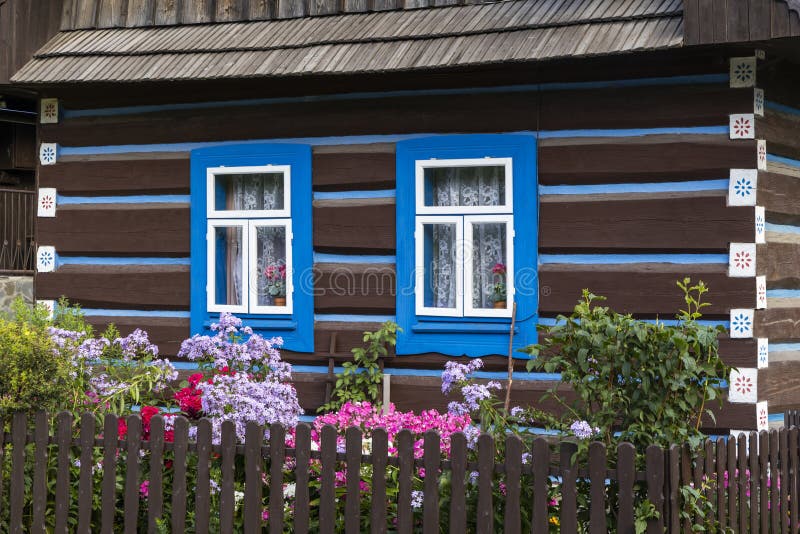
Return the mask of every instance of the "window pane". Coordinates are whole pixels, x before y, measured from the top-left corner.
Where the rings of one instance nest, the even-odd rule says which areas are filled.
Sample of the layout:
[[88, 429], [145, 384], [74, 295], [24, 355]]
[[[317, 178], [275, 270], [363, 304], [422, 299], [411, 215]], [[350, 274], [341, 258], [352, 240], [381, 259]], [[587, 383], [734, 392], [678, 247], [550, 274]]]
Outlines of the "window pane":
[[472, 230], [473, 237], [471, 247], [473, 273], [472, 286], [472, 308], [494, 308], [496, 302], [498, 307], [506, 309], [508, 276], [506, 269], [507, 262], [506, 239], [507, 227], [505, 223], [473, 223]]
[[215, 305], [241, 305], [243, 301], [242, 281], [241, 277], [243, 256], [242, 241], [244, 228], [237, 226], [214, 228], [215, 252]]
[[215, 176], [215, 207], [217, 211], [242, 210], [246, 211], [265, 210], [284, 210], [284, 173], [253, 173], [251, 174], [221, 174]]
[[425, 205], [437, 207], [452, 206], [501, 206], [507, 204], [505, 196], [505, 166], [497, 165], [493, 166], [443, 167], [424, 168], [425, 194]]
[[423, 224], [424, 240], [424, 275], [423, 302], [425, 307], [432, 308], [457, 308], [457, 293], [457, 269], [456, 265], [457, 257], [457, 226], [453, 224]]
[[287, 265], [286, 256], [286, 228], [282, 226], [261, 226], [255, 228], [256, 234], [255, 245], [256, 249], [252, 253], [256, 254], [257, 282], [257, 306], [286, 306], [285, 300], [287, 288], [286, 281], [286, 269]]

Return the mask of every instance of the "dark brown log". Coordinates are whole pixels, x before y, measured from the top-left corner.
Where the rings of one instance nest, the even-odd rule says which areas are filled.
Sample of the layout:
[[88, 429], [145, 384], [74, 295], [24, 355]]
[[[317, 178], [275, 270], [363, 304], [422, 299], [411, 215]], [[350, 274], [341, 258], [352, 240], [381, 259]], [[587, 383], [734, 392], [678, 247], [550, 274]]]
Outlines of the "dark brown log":
[[151, 341], [158, 346], [160, 354], [173, 357], [177, 354], [182, 341], [190, 337], [189, 318], [143, 317], [91, 316], [86, 316], [85, 320], [94, 327], [96, 332], [102, 332], [112, 323], [119, 329], [121, 336], [126, 336], [134, 330], [139, 328], [147, 332]]
[[313, 189], [317, 191], [370, 190], [391, 189], [395, 187], [395, 177], [396, 161], [393, 144], [380, 144], [378, 145], [350, 145], [331, 147], [316, 147], [313, 152], [312, 162], [313, 172]]
[[313, 245], [315, 251], [332, 253], [393, 254], [396, 247], [395, 226], [395, 199], [365, 199], [355, 200], [315, 201], [313, 213]]
[[335, 264], [319, 263], [314, 266], [315, 291], [314, 306], [316, 313], [389, 314], [394, 314], [396, 300], [394, 264]]
[[728, 176], [731, 168], [752, 168], [756, 159], [756, 141], [730, 141], [727, 136], [711, 135], [653, 135], [627, 138], [590, 138], [542, 139], [539, 145], [539, 184], [546, 185], [618, 183], [628, 181], [674, 181], [685, 180], [688, 175], [693, 179], [713, 179]]
[[184, 257], [189, 255], [191, 242], [188, 204], [82, 204], [58, 208], [57, 218], [39, 218], [37, 234], [39, 242], [53, 245], [61, 255], [111, 255], [152, 257], [157, 256], [169, 256]]
[[757, 249], [757, 262], [756, 267], [759, 275], [766, 275], [768, 286], [785, 288], [800, 288], [800, 273], [797, 268], [800, 263], [800, 243], [772, 242], [766, 245], [759, 245]]
[[56, 165], [39, 167], [40, 187], [57, 187], [59, 195], [70, 196], [90, 196], [138, 194], [188, 194], [190, 178], [189, 173], [189, 160], [188, 156], [180, 159], [156, 159], [76, 161], [60, 162]]
[[756, 119], [756, 138], [767, 140], [768, 153], [795, 159], [800, 159], [800, 142], [797, 138], [796, 133], [800, 125], [800, 115], [790, 114], [767, 109], [763, 118]]
[[676, 281], [688, 276], [694, 281], [703, 280], [711, 291], [710, 306], [704, 310], [706, 316], [724, 316], [732, 308], [752, 307], [755, 302], [755, 285], [751, 279], [727, 277], [727, 265], [704, 266], [700, 265], [645, 264], [633, 265], [599, 265], [547, 264], [539, 268], [539, 311], [541, 315], [571, 312], [580, 297], [582, 290], [588, 288], [595, 294], [608, 297], [602, 304], [622, 313], [659, 314], [661, 318], [671, 319], [684, 304], [681, 292], [677, 289]]
[[189, 309], [189, 292], [190, 278], [188, 266], [179, 266], [141, 265], [137, 266], [79, 265], [66, 265], [51, 273], [41, 273], [36, 276], [37, 290], [37, 298], [57, 299], [64, 295], [72, 302], [90, 308], [147, 309], [182, 310]]
[[774, 222], [785, 222], [790, 225], [797, 220], [796, 216], [800, 215], [800, 205], [796, 200], [800, 195], [800, 181], [795, 177], [777, 173], [758, 172], [758, 190], [757, 195], [759, 204], [765, 206]]
[[772, 342], [777, 342], [789, 340], [797, 338], [800, 327], [800, 309], [796, 308], [769, 308], [765, 310], [759, 310], [755, 316], [754, 332], [757, 337], [768, 337]]
[[768, 400], [770, 411], [777, 411], [797, 407], [797, 399], [800, 394], [800, 361], [770, 361], [769, 367], [759, 370], [759, 382], [758, 386], [759, 398]]
[[642, 199], [632, 195], [627, 199], [603, 200], [599, 198], [574, 200], [567, 196], [542, 197], [540, 207], [540, 251], [559, 249], [578, 249], [589, 250], [601, 248], [633, 250], [688, 250], [725, 251], [730, 242], [745, 242], [753, 240], [754, 214], [752, 208], [727, 208], [725, 195], [716, 193], [706, 194], [695, 193], [690, 197]]

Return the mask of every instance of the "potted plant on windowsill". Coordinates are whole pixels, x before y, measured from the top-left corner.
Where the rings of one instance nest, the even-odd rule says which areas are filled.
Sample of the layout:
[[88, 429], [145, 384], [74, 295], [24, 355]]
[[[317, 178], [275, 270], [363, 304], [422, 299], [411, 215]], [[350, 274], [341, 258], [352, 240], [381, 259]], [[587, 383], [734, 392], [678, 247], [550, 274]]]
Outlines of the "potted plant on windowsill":
[[507, 306], [506, 267], [503, 263], [498, 262], [492, 269], [495, 278], [495, 282], [492, 288], [492, 299], [494, 303], [494, 308], [499, 309], [505, 309]]
[[264, 275], [266, 279], [266, 289], [268, 293], [272, 298], [273, 306], [286, 306], [286, 266], [283, 264], [271, 264], [264, 270]]

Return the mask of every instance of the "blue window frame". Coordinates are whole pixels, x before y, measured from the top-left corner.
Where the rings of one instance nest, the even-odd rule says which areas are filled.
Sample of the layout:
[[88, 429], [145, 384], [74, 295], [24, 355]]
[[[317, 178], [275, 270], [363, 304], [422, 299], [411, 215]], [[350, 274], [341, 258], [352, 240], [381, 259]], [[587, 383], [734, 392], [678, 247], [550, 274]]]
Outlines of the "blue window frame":
[[397, 320], [403, 331], [398, 337], [396, 352], [401, 355], [435, 352], [455, 356], [482, 356], [507, 353], [513, 303], [516, 303], [514, 349], [537, 342], [538, 297], [538, 208], [535, 137], [529, 134], [440, 136], [403, 141], [397, 144]]
[[311, 147], [304, 145], [282, 144], [240, 144], [198, 149], [191, 152], [191, 333], [208, 333], [221, 312], [230, 311], [259, 333], [268, 337], [281, 336], [284, 341], [283, 348], [297, 352], [314, 352], [313, 317]]

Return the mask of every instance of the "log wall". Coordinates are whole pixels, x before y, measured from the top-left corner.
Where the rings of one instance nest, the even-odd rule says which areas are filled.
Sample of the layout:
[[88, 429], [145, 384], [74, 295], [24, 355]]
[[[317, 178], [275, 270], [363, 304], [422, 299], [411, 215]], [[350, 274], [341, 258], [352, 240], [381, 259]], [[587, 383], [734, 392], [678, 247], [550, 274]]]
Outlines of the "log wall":
[[[756, 139], [730, 139], [729, 115], [753, 111], [753, 88], [731, 88], [725, 71], [711, 69], [682, 76], [593, 85], [584, 83], [456, 91], [446, 95], [418, 91], [366, 98], [314, 98], [194, 107], [93, 109], [85, 114], [74, 97], [63, 99], [60, 122], [39, 126], [42, 142], [59, 144], [56, 164], [39, 166], [40, 188], [56, 188], [59, 200], [55, 216], [39, 218], [38, 243], [56, 248], [59, 268], [36, 275], [36, 298], [49, 301], [63, 295], [87, 309], [91, 321], [99, 327], [113, 321], [123, 333], [137, 327], [147, 329], [164, 354], [174, 355], [189, 332], [190, 285], [189, 150], [208, 143], [259, 140], [299, 140], [313, 145], [313, 247], [319, 260], [315, 265], [315, 354], [285, 354], [298, 368], [297, 381], [304, 408], [312, 409], [322, 401], [329, 358], [340, 363], [360, 341], [360, 334], [395, 314], [395, 143], [408, 134], [530, 132], [538, 134], [540, 296], [539, 315], [546, 321], [571, 310], [584, 287], [608, 297], [611, 307], [648, 319], [672, 319], [683, 302], [675, 281], [686, 276], [707, 282], [711, 289], [706, 319], [729, 327], [732, 310], [756, 308], [755, 278], [729, 275], [730, 243], [754, 243], [755, 214], [752, 206], [729, 206], [728, 176], [731, 168], [754, 168], [758, 147]], [[391, 398], [401, 408], [444, 406], [436, 377], [426, 376], [449, 358], [434, 353], [386, 359], [387, 372], [394, 373]], [[754, 401], [730, 399], [721, 412], [719, 427], [750, 429], [758, 426]], [[721, 351], [729, 365], [757, 368], [757, 344], [752, 334], [746, 339], [722, 338]], [[518, 394], [533, 401], [552, 384], [546, 379], [525, 381]], [[798, 278], [777, 259], [775, 264], [758, 265], [782, 280]], [[506, 364], [503, 356], [487, 357], [487, 372], [503, 371]], [[771, 195], [782, 198], [784, 183], [774, 177]], [[384, 261], [360, 261], [356, 256], [380, 256]], [[767, 253], [779, 259], [785, 252], [775, 247]]]

